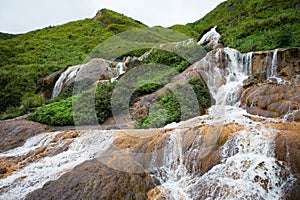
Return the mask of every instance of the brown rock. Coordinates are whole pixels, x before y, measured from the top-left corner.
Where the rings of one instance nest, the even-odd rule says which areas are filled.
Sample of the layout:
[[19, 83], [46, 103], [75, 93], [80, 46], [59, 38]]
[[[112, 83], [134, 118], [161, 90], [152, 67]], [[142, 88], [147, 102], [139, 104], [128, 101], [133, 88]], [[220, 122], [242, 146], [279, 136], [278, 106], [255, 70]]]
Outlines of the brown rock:
[[300, 124], [298, 123], [290, 123], [286, 122], [288, 123], [281, 123], [269, 125], [280, 130], [280, 132], [276, 135], [275, 140], [275, 154], [277, 158], [290, 166], [292, 174], [295, 176], [296, 180], [292, 187], [289, 188], [289, 193], [286, 198], [287, 199], [297, 199], [300, 195], [300, 150]]
[[65, 200], [90, 199], [146, 199], [148, 191], [155, 187], [156, 181], [146, 173], [138, 174], [129, 173], [116, 170], [105, 165], [98, 160], [94, 159], [95, 160], [87, 161], [76, 167], [71, 171], [65, 174], [55, 181], [51, 181], [47, 183], [41, 188], [29, 194], [26, 199], [30, 200], [39, 199], [56, 199]]
[[243, 91], [241, 101], [241, 106], [246, 108], [249, 113], [266, 117], [270, 117], [275, 118], [279, 117], [283, 118], [290, 113], [294, 113], [287, 119], [293, 121], [291, 120], [299, 121], [298, 111], [300, 106], [300, 96], [296, 94], [300, 94], [300, 87], [292, 84], [282, 84], [280, 85], [266, 82], [262, 84], [253, 85]]
[[14, 148], [18, 146], [21, 146], [28, 138], [33, 136], [39, 133], [44, 132], [50, 128], [46, 125], [21, 119], [22, 120], [10, 120], [0, 121], [0, 153]]

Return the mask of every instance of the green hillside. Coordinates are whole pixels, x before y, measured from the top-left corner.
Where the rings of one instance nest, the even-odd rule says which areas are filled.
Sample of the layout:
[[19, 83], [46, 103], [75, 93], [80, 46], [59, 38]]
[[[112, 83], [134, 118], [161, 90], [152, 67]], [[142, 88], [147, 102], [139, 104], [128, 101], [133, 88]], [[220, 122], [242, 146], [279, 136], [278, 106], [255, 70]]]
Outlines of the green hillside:
[[199, 37], [216, 24], [222, 36], [222, 41], [226, 47], [227, 46], [238, 49], [243, 52], [274, 49], [280, 47], [285, 47], [300, 46], [300, 4], [299, 0], [229, 0], [220, 4], [212, 11], [203, 18], [193, 23], [188, 24], [184, 26], [177, 25], [170, 28], [178, 31], [185, 32], [190, 35]]
[[[58, 70], [63, 69], [71, 65], [81, 64], [103, 48], [95, 49], [100, 43], [114, 35], [130, 29], [145, 27], [147, 26], [142, 23], [118, 13], [103, 8], [93, 19], [86, 19], [72, 22], [58, 26], [52, 26], [42, 29], [19, 35], [13, 35], [0, 32], [0, 119], [12, 117], [22, 114], [33, 107], [37, 107], [45, 102], [42, 95], [36, 94], [40, 79]], [[281, 47], [285, 47], [300, 46], [300, 4], [299, 0], [275, 0], [271, 1], [263, 0], [229, 0], [222, 3], [203, 18], [195, 22], [184, 25], [175, 25], [169, 28], [183, 33], [191, 37], [199, 38], [212, 27], [217, 25], [218, 29], [222, 36], [221, 41], [226, 46], [232, 47], [244, 52], [273, 49]], [[120, 45], [129, 47], [128, 42]], [[171, 39], [172, 34], [168, 35]], [[108, 41], [106, 44], [111, 45]]]
[[127, 17], [121, 14], [106, 9], [102, 9], [93, 19], [87, 19], [71, 22], [63, 25], [50, 27], [20, 35], [0, 34], [0, 103], [0, 113], [8, 109], [12, 110], [20, 105], [21, 100], [33, 96], [36, 91], [39, 80], [53, 72], [71, 65], [83, 63], [89, 53], [100, 43], [111, 36], [121, 32], [135, 28], [147, 27], [140, 22]]

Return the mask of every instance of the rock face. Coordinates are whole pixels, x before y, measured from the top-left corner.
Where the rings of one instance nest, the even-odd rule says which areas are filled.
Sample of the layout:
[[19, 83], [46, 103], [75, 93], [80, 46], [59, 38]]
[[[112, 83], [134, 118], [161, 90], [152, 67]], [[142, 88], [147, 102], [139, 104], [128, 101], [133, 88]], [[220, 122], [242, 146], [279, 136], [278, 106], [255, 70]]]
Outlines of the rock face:
[[276, 157], [280, 160], [286, 163], [291, 167], [291, 171], [294, 175], [296, 179], [292, 187], [289, 188], [289, 193], [288, 193], [286, 198], [289, 199], [295, 199], [299, 198], [300, 194], [300, 161], [299, 159], [300, 155], [300, 150], [299, 152], [300, 146], [300, 127], [298, 122], [298, 124], [292, 123], [283, 123], [276, 124], [270, 125], [274, 127], [275, 127], [281, 131], [277, 134], [275, 140], [276, 149], [275, 150]]
[[65, 174], [55, 181], [49, 182], [42, 188], [30, 193], [26, 198], [27, 200], [52, 199], [70, 200], [85, 199], [147, 199], [147, 192], [155, 186], [155, 180], [149, 176], [146, 172], [137, 174], [122, 172], [109, 167], [108, 167], [96, 159], [89, 161], [87, 161], [76, 167], [72, 171]]
[[258, 74], [264, 71], [266, 75], [266, 79], [272, 76], [275, 76], [283, 79], [289, 81], [291, 80], [300, 73], [300, 50], [299, 46], [294, 48], [290, 48], [286, 49], [281, 48], [276, 50], [270, 51], [253, 52], [252, 65], [252, 74]]
[[300, 100], [299, 96], [300, 92], [300, 48], [290, 48], [288, 49], [279, 49], [272, 51], [254, 52], [252, 59], [252, 75], [245, 83], [241, 100], [241, 106], [246, 108], [249, 113], [250, 113], [267, 117], [277, 118], [278, 117], [286, 119], [290, 121], [299, 121], [300, 113]]
[[8, 120], [4, 121], [0, 121], [0, 153], [4, 152], [17, 147], [23, 145], [25, 141], [29, 138], [38, 134], [39, 133], [49, 130], [49, 127], [38, 123], [25, 120]]
[[112, 78], [115, 78], [125, 72], [125, 66], [121, 63], [114, 62], [98, 58], [96, 58], [87, 63], [83, 65], [71, 66], [63, 70], [54, 73], [43, 79], [40, 87], [40, 91], [48, 98], [52, 98], [57, 96], [69, 87], [73, 85], [75, 81], [77, 85], [81, 85], [85, 87], [89, 87], [97, 81], [101, 81], [104, 80], [108, 81]]
[[263, 84], [258, 84], [251, 87], [245, 90], [242, 97], [241, 101], [241, 105], [246, 108], [249, 113], [262, 116], [274, 118], [282, 118], [286, 119], [290, 121], [300, 121], [300, 87], [295, 85], [287, 84], [281, 84], [281, 85], [270, 83], [265, 83]]

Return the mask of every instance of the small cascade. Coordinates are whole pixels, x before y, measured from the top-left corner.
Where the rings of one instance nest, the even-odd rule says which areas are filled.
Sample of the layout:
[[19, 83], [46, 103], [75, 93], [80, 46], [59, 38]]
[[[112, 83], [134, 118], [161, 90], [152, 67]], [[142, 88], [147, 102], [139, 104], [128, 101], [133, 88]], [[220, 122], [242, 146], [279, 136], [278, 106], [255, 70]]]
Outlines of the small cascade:
[[208, 45], [213, 47], [214, 49], [218, 44], [218, 42], [221, 37], [221, 36], [216, 30], [217, 26], [214, 27], [208, 32], [204, 34], [198, 43], [200, 45], [204, 45], [208, 43]]
[[277, 68], [277, 55], [278, 49], [274, 50], [273, 56], [271, 64], [271, 72], [270, 77], [278, 77]]
[[[173, 131], [170, 136], [170, 141], [163, 156], [164, 160], [164, 166], [159, 168], [154, 175], [158, 178], [161, 184], [155, 188], [155, 191], [159, 191], [153, 199], [161, 199], [159, 198], [179, 200], [206, 199], [280, 199], [285, 189], [290, 182], [294, 180], [293, 176], [289, 174], [289, 168], [282, 162], [277, 161], [274, 155], [274, 148], [273, 139], [275, 136], [272, 129], [266, 127], [263, 123], [255, 121], [245, 116], [248, 115], [245, 110], [236, 107], [226, 106], [223, 115], [219, 115], [217, 121], [215, 116], [203, 116], [204, 124], [210, 124], [212, 127], [221, 122], [228, 124], [233, 122], [244, 127], [234, 136], [230, 137], [220, 150], [222, 159], [220, 164], [216, 165], [206, 173], [201, 176], [201, 170], [195, 166], [201, 166], [201, 159], [210, 152], [209, 147], [214, 139], [207, 141], [204, 138], [209, 136], [197, 135], [187, 151], [183, 151], [184, 147], [183, 136]], [[211, 134], [217, 134], [220, 129], [212, 129]], [[209, 110], [213, 113], [214, 106]], [[219, 111], [219, 106], [215, 109]], [[216, 140], [218, 139], [218, 134]]]
[[124, 63], [123, 62], [119, 62], [116, 67], [116, 72], [117, 76], [119, 76], [125, 73], [126, 71], [124, 69]]
[[58, 80], [56, 81], [52, 94], [52, 98], [54, 98], [58, 96], [61, 92], [63, 88], [64, 85], [74, 78], [77, 74], [80, 68], [80, 65], [75, 66], [69, 67], [60, 75], [60, 76]]
[[[163, 155], [163, 167], [158, 168], [154, 174], [156, 178], [158, 178], [161, 183], [161, 185], [157, 187], [160, 191], [153, 199], [158, 199], [162, 192], [164, 198], [171, 199], [180, 199], [191, 200], [188, 193], [184, 190], [188, 185], [191, 178], [188, 174], [187, 168], [184, 164], [183, 141], [183, 136], [180, 132], [174, 131], [169, 136], [169, 141], [164, 150]], [[157, 164], [153, 163], [151, 164], [154, 166]], [[155, 162], [155, 159], [152, 161]]]
[[112, 80], [109, 81], [114, 82], [118, 79], [120, 75], [124, 74], [126, 72], [124, 68], [125, 64], [123, 62], [119, 62], [116, 66], [115, 68], [115, 72], [116, 76], [110, 79]]
[[277, 70], [278, 64], [277, 58], [278, 56], [278, 49], [275, 49], [272, 56], [270, 52], [268, 52], [265, 61], [265, 69], [267, 73], [267, 79], [278, 84], [289, 84], [289, 82], [280, 78]]
[[[209, 89], [212, 95], [216, 102], [216, 105], [233, 105], [238, 102], [236, 95], [236, 93], [240, 87], [242, 87], [244, 81], [252, 72], [252, 53], [242, 54], [238, 51], [234, 49], [228, 48], [223, 49], [218, 49], [212, 59], [214, 59], [216, 63], [215, 65], [210, 63], [214, 63], [210, 60], [211, 61], [202, 62], [201, 65], [206, 65], [209, 69], [202, 69], [205, 74], [207, 78], [206, 82]], [[225, 60], [225, 66], [220, 66], [224, 58]]]
[[[42, 187], [47, 181], [55, 180], [67, 171], [79, 164], [87, 160], [90, 160], [96, 157], [110, 147], [115, 137], [108, 131], [94, 132], [91, 133], [87, 131], [86, 133], [74, 139], [74, 140], [65, 151], [53, 156], [49, 155], [36, 162], [32, 161], [26, 166], [0, 181], [0, 199], [24, 199], [28, 193]], [[15, 157], [24, 155], [31, 151], [40, 147], [49, 148], [59, 148], [59, 146], [63, 144], [64, 134], [57, 138], [60, 132], [54, 133], [47, 133], [30, 138], [23, 146], [10, 151], [6, 153], [0, 154], [0, 157], [4, 156], [13, 156]]]

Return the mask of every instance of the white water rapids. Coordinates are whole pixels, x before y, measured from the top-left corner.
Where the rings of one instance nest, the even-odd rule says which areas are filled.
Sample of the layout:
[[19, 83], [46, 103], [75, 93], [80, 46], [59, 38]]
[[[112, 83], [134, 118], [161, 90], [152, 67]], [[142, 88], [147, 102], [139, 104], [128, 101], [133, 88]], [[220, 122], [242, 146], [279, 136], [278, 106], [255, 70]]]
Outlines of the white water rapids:
[[[280, 199], [287, 184], [293, 179], [292, 175], [282, 176], [282, 174], [288, 174], [289, 168], [274, 157], [273, 130], [260, 121], [256, 121], [246, 116], [250, 116], [243, 108], [238, 108], [239, 100], [238, 92], [243, 82], [251, 73], [252, 53], [242, 54], [232, 48], [218, 49], [214, 57], [204, 58], [199, 64], [203, 67], [208, 87], [217, 104], [209, 109], [209, 114], [182, 122], [167, 125], [166, 128], [175, 128], [167, 133], [169, 140], [163, 152], [163, 166], [157, 167], [155, 155], [152, 159], [152, 166], [147, 170], [154, 171], [153, 175], [161, 182], [157, 187], [161, 192], [152, 199], [172, 199], [176, 200], [203, 199], [209, 200], [216, 199]], [[24, 199], [28, 193], [42, 187], [46, 182], [57, 179], [63, 174], [82, 162], [95, 158], [108, 149], [116, 137], [112, 131], [88, 131], [72, 140], [67, 150], [53, 156], [47, 156], [22, 168], [6, 178], [0, 179], [0, 199]], [[204, 174], [196, 167], [205, 155], [212, 150], [213, 146], [205, 141], [200, 131], [187, 151], [183, 151], [185, 133], [181, 131], [186, 126], [192, 127], [193, 123], [198, 124], [210, 125], [214, 135], [209, 143], [215, 144], [220, 135], [218, 134], [226, 124], [234, 123], [245, 128], [238, 130], [236, 135], [230, 137], [221, 148], [221, 163], [216, 165]], [[1, 153], [0, 157], [15, 157], [24, 155], [42, 146], [53, 145], [53, 139], [59, 132], [39, 135], [31, 138], [22, 146], [7, 152]], [[68, 70], [60, 77], [64, 78], [73, 76], [76, 71]], [[222, 59], [226, 61], [225, 68], [221, 68], [216, 65]], [[271, 77], [275, 75], [273, 68], [277, 56], [273, 56]], [[124, 72], [123, 67], [119, 65], [120, 75]], [[61, 141], [56, 141], [55, 146], [59, 146]], [[209, 59], [216, 59], [215, 64], [212, 63]], [[57, 85], [58, 89], [62, 86]]]

